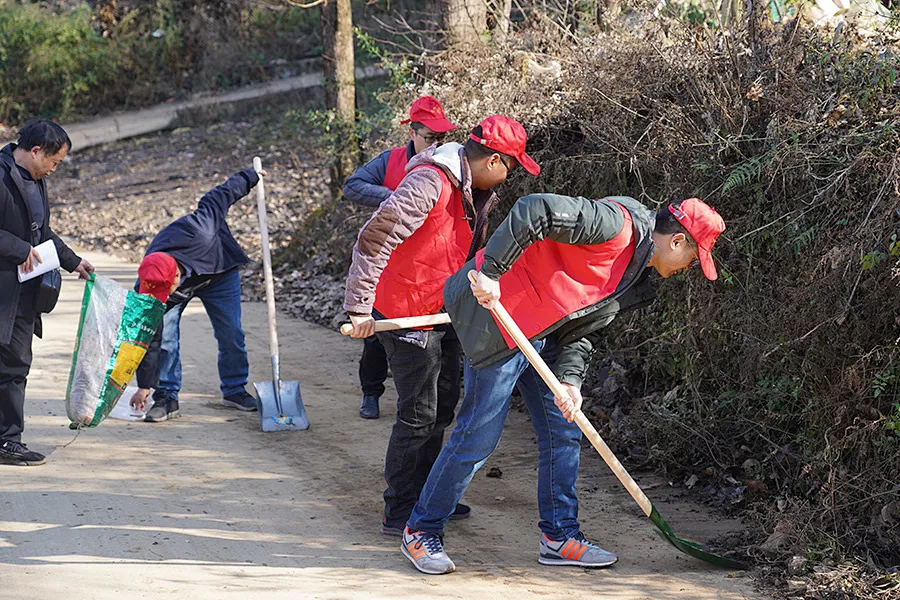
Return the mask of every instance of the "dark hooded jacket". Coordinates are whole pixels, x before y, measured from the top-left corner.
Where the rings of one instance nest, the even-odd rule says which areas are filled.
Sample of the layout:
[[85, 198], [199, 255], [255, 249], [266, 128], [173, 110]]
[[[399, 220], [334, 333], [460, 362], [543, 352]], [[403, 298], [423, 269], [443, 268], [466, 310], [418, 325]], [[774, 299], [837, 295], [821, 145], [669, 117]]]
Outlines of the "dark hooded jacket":
[[232, 176], [224, 183], [207, 192], [201, 199], [196, 210], [176, 220], [161, 230], [150, 243], [146, 253], [163, 252], [172, 256], [184, 268], [186, 277], [221, 274], [235, 267], [248, 263], [249, 258], [234, 238], [226, 222], [227, 213], [231, 206], [249, 193], [260, 179], [254, 169], [247, 169]]

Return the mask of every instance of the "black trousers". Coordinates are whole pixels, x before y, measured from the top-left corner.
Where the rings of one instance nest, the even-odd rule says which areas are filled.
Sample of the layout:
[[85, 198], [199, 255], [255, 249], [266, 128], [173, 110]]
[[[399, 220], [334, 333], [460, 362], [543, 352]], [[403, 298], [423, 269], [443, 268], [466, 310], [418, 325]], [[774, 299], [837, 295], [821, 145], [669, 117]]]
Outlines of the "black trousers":
[[398, 396], [397, 417], [392, 429], [385, 460], [385, 478], [387, 487], [384, 493], [385, 506], [384, 521], [387, 525], [402, 527], [408, 519], [443, 444], [443, 433], [453, 420], [460, 395], [460, 348], [458, 338], [451, 326], [427, 332], [425, 348], [402, 340], [403, 332], [383, 332], [376, 334], [386, 350]]
[[23, 286], [11, 338], [9, 344], [0, 344], [0, 440], [21, 441], [21, 435], [24, 429], [24, 410], [26, 382], [32, 361], [32, 342], [36, 316], [33, 309], [33, 297], [32, 286]]
[[359, 378], [363, 395], [380, 397], [385, 391], [384, 383], [387, 377], [388, 371], [387, 355], [383, 346], [377, 337], [373, 335], [364, 339], [364, 346], [362, 355], [359, 362]]

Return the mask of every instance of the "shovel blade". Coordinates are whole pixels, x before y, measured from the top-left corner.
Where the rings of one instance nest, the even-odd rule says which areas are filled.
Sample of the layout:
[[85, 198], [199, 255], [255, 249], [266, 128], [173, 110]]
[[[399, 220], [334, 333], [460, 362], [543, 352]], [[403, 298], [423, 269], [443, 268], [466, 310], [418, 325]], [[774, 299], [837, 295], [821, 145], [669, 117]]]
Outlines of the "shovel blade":
[[[280, 381], [279, 396], [276, 397], [273, 381], [254, 383], [257, 394], [258, 406], [261, 430], [265, 432], [309, 429], [310, 424], [301, 397], [298, 381]], [[281, 411], [277, 406], [280, 397]]]
[[671, 528], [654, 507], [649, 517], [657, 529], [657, 533], [665, 540], [684, 553], [705, 562], [715, 565], [733, 569], [745, 570], [751, 568], [748, 564], [742, 561], [711, 552], [699, 544], [677, 537]]

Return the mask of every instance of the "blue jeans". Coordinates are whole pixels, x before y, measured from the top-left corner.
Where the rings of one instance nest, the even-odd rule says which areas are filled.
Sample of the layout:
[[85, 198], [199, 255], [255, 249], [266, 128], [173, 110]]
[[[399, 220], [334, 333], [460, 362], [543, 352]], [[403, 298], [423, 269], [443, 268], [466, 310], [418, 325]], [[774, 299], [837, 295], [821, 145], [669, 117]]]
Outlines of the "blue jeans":
[[[579, 531], [576, 485], [580, 456], [581, 432], [575, 423], [568, 423], [554, 403], [552, 394], [522, 353], [518, 352], [509, 358], [477, 370], [465, 363], [465, 394], [456, 418], [457, 425], [435, 462], [408, 522], [410, 530], [440, 534], [474, 475], [498, 445], [508, 411], [513, 388], [517, 386], [529, 411], [538, 442], [538, 502], [540, 518], [539, 527], [550, 539], [560, 540], [573, 535]], [[545, 359], [553, 357], [553, 341], [541, 340], [532, 344]]]
[[[201, 300], [211, 322], [218, 345], [218, 369], [222, 394], [227, 396], [244, 390], [247, 383], [249, 367], [241, 321], [241, 294], [239, 269], [235, 268], [225, 273], [211, 284], [197, 292], [194, 296]], [[176, 400], [182, 384], [182, 368], [180, 358], [180, 318], [188, 302], [170, 308], [164, 315], [160, 357], [159, 392]]]

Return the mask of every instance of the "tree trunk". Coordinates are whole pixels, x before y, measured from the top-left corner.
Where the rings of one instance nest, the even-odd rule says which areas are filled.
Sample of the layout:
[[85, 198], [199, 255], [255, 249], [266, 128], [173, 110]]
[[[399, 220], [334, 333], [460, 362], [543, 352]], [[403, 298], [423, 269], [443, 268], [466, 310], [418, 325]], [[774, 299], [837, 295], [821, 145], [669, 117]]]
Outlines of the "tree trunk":
[[620, 5], [619, 0], [597, 0], [597, 26], [603, 31], [609, 31], [620, 14]]
[[595, 30], [598, 24], [599, 4], [600, 0], [577, 0], [576, 7], [577, 31], [580, 35], [585, 36], [591, 35]]
[[343, 181], [355, 168], [359, 160], [359, 144], [354, 129], [356, 107], [355, 102], [355, 73], [352, 14], [350, 0], [327, 0], [322, 7], [323, 41], [323, 56], [325, 80], [325, 101], [327, 109], [333, 111], [335, 122], [334, 132], [337, 145], [335, 159], [331, 167], [331, 186], [334, 198], [338, 194]]
[[324, 47], [323, 58], [326, 83], [325, 90], [326, 108], [333, 110], [345, 120], [352, 122], [355, 116], [355, 73], [351, 5], [350, 0], [329, 0], [322, 6], [323, 37]]
[[496, 20], [496, 26], [493, 33], [495, 38], [499, 40], [503, 40], [507, 38], [510, 28], [510, 16], [512, 8], [512, 0], [496, 0], [493, 9], [495, 12], [494, 16]]
[[719, 16], [721, 20], [721, 25], [726, 28], [730, 28], [740, 19], [740, 6], [741, 0], [721, 0], [719, 12]]
[[487, 28], [487, 3], [483, 0], [445, 0], [443, 6], [443, 17], [447, 46], [453, 46], [458, 44], [475, 43], [481, 41], [481, 37]]

